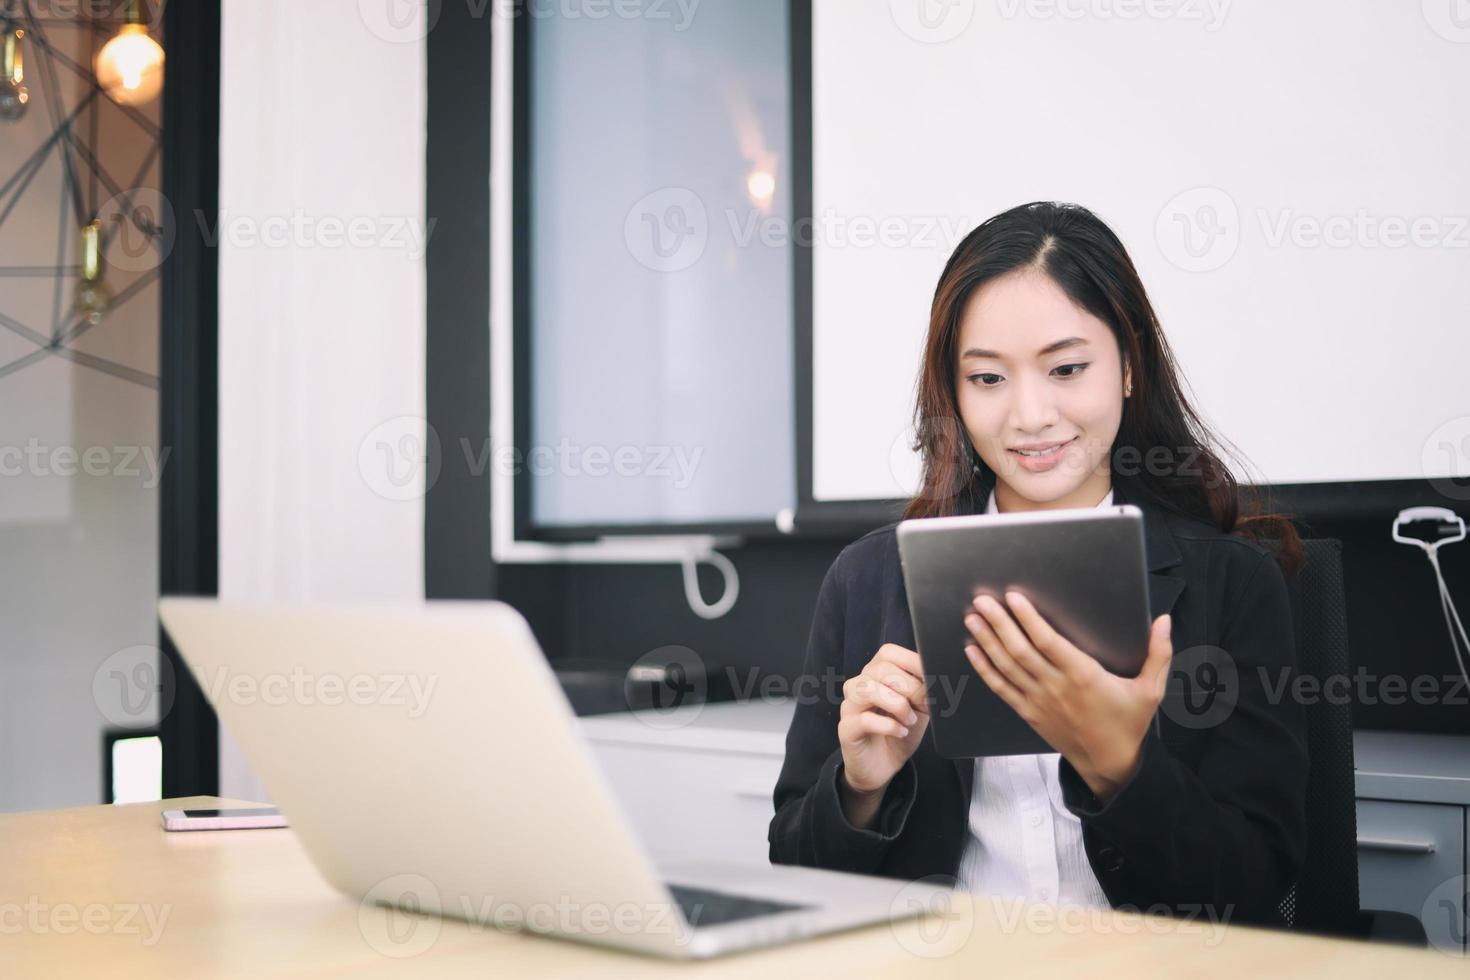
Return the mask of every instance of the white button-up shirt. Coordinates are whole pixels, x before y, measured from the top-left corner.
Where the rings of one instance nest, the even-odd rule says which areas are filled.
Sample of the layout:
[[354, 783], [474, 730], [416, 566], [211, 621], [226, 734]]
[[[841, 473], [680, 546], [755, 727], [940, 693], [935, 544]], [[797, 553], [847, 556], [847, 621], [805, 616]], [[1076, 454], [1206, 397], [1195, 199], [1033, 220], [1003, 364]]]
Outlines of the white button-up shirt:
[[[1064, 806], [1059, 779], [1059, 753], [978, 758], [974, 760], [974, 781], [969, 816], [969, 836], [958, 870], [959, 887], [972, 892], [1010, 898], [1022, 898], [1054, 905], [1110, 906], [1091, 868], [1083, 845], [1081, 821]], [[992, 489], [986, 513], [996, 513], [995, 495]], [[1097, 507], [1111, 506], [1113, 495], [1110, 491]]]

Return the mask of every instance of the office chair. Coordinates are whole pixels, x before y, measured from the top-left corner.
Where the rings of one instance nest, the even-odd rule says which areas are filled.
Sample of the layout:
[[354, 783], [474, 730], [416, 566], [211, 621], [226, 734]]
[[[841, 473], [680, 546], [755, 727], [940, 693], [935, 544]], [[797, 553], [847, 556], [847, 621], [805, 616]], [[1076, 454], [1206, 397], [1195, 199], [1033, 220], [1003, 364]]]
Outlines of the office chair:
[[[1306, 796], [1306, 815], [1309, 831], [1306, 857], [1300, 875], [1279, 908], [1285, 922], [1294, 930], [1427, 946], [1423, 924], [1407, 913], [1360, 910], [1356, 834], [1356, 808], [1351, 704], [1321, 697], [1309, 700], [1305, 709], [1310, 766]], [[1304, 539], [1305, 561], [1295, 581], [1289, 587], [1295, 630], [1298, 673], [1326, 681], [1329, 677], [1351, 675], [1341, 541], [1334, 539]]]

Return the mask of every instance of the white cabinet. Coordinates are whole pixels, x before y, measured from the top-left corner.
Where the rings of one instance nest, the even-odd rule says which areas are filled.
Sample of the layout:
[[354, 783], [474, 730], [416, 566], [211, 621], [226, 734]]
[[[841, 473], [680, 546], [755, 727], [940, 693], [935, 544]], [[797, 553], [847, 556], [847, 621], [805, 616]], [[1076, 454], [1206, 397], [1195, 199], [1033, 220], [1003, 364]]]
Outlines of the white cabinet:
[[1465, 914], [1466, 808], [1454, 805], [1361, 800], [1357, 802], [1358, 854], [1361, 908], [1409, 913], [1423, 922], [1429, 942], [1439, 950], [1465, 950]]
[[1470, 749], [1470, 737], [1389, 732], [1355, 732], [1354, 739], [1356, 778], [1360, 904], [1361, 908], [1405, 912], [1420, 918], [1430, 943], [1440, 950], [1469, 951], [1470, 913], [1466, 906], [1466, 889], [1470, 877]]
[[580, 727], [641, 841], [658, 862], [698, 858], [768, 864], [767, 829], [774, 813], [772, 794], [784, 758], [784, 738], [794, 708], [789, 702], [743, 702], [682, 707], [673, 711], [621, 713], [581, 718]]

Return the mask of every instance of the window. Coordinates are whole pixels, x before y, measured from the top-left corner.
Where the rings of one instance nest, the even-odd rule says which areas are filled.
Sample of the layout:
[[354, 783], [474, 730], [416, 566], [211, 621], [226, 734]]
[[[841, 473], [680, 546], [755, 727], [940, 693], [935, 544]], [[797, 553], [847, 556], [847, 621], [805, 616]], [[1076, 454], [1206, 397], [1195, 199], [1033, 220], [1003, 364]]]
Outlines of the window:
[[516, 371], [516, 523], [540, 531], [767, 523], [795, 501], [792, 266], [788, 12], [785, 0], [703, 0], [686, 14], [679, 5], [636, 4], [593, 20], [529, 4], [515, 21], [517, 98], [516, 349], [528, 361]]

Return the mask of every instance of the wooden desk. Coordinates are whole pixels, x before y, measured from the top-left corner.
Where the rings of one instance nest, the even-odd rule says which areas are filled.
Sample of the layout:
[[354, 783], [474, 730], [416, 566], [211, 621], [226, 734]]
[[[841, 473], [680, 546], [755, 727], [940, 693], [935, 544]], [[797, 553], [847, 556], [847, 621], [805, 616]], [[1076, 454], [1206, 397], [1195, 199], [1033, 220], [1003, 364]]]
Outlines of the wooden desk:
[[[987, 899], [957, 896], [951, 920], [904, 921], [694, 964], [669, 962], [542, 937], [509, 933], [358, 904], [337, 894], [320, 879], [289, 829], [165, 835], [157, 814], [166, 808], [248, 805], [209, 797], [155, 803], [0, 815], [0, 977], [231, 977], [344, 975], [422, 977], [659, 976], [685, 972], [711, 977], [792, 975], [908, 978], [919, 972], [950, 976], [1183, 976], [1287, 976], [1463, 978], [1467, 963], [1447, 954], [1296, 936], [1235, 926], [1218, 928], [1100, 910], [1090, 922], [1060, 920], [1047, 909], [1030, 927]], [[931, 928], [927, 945], [919, 929]]]

